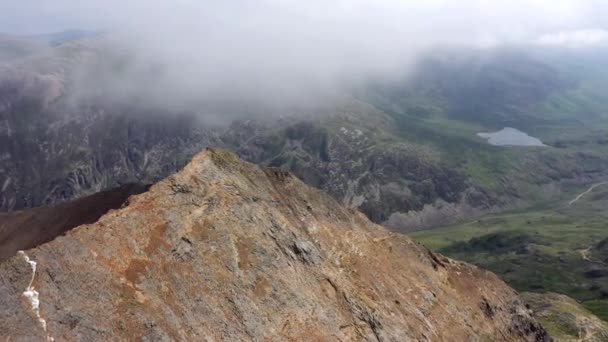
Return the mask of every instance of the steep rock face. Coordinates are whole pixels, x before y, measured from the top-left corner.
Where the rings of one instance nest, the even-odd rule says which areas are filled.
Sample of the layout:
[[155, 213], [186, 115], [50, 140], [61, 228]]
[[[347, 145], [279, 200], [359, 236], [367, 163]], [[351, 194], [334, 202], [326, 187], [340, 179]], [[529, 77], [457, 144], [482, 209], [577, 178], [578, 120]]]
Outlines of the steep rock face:
[[[267, 169], [243, 162], [231, 153], [208, 150], [197, 156], [180, 172], [151, 187], [147, 193], [130, 197], [127, 207], [111, 211], [94, 224], [81, 226], [48, 243], [15, 256], [0, 265], [0, 331], [3, 337], [18, 340], [53, 338], [57, 340], [106, 340], [129, 339], [156, 340], [236, 340], [240, 339], [305, 340], [457, 341], [480, 340], [505, 341], [548, 340], [545, 330], [532, 319], [515, 292], [493, 274], [430, 252], [402, 235], [391, 233], [367, 220], [362, 214], [340, 206], [335, 200], [307, 186], [289, 173], [275, 169]], [[27, 301], [29, 297], [39, 299], [39, 308]]]
[[[396, 212], [418, 211], [438, 200], [453, 203], [463, 201], [465, 191], [469, 186], [464, 175], [443, 165], [437, 151], [412, 143], [399, 142], [390, 136], [392, 122], [387, 115], [364, 103], [350, 99], [332, 108], [323, 108], [320, 113], [307, 113], [278, 122], [238, 121], [229, 126], [212, 126], [199, 120], [196, 114], [175, 114], [161, 110], [147, 110], [134, 105], [103, 103], [68, 106], [69, 92], [57, 77], [12, 71], [15, 75], [12, 81], [0, 80], [0, 212], [60, 203], [115, 187], [128, 182], [153, 183], [180, 169], [195, 153], [208, 146], [231, 148], [247, 161], [288, 169], [309, 184], [325, 191], [345, 204], [359, 209], [375, 222], [385, 222]], [[492, 205], [491, 199], [485, 197], [481, 207]]]
[[[399, 141], [392, 135], [394, 122], [385, 114], [362, 102], [351, 99], [325, 115], [323, 119], [292, 123], [285, 128], [266, 131], [262, 130], [245, 143], [237, 145], [236, 152], [247, 160], [289, 170], [294, 173], [308, 184], [325, 191], [346, 205], [361, 210], [374, 222], [385, 223], [393, 213], [422, 210], [425, 205], [432, 204], [439, 200], [451, 203], [463, 201], [465, 192], [470, 186], [465, 176], [444, 164], [438, 151], [430, 147], [410, 142]], [[490, 205], [490, 199], [485, 198], [485, 202], [478, 206]]]
[[68, 110], [59, 105], [45, 106], [39, 103], [11, 104], [4, 112], [0, 109], [0, 211], [6, 211], [55, 204], [81, 197], [103, 190], [111, 189], [126, 183], [153, 183], [178, 170], [197, 152], [206, 146], [214, 145], [214, 135], [205, 129], [191, 116], [172, 117], [168, 115], [156, 113], [141, 113], [137, 109], [119, 106], [115, 107], [86, 107]]
[[77, 82], [79, 70], [85, 62], [102, 54], [96, 41], [79, 41], [54, 47], [51, 52], [33, 55], [0, 66], [0, 211], [8, 211], [59, 203], [117, 187], [126, 183], [153, 183], [169, 175], [185, 165], [192, 156], [206, 146], [215, 145], [214, 136], [200, 124], [192, 114], [174, 114], [167, 110], [155, 109], [135, 101], [125, 103], [104, 98], [88, 98], [81, 101]]
[[[204, 108], [192, 107], [192, 112], [175, 114], [169, 107], [136, 98], [123, 101], [102, 95], [85, 97], [79, 83], [84, 69], [95, 60], [112, 60], [112, 51], [105, 51], [101, 42], [92, 38], [59, 45], [38, 53], [30, 53], [0, 66], [0, 211], [9, 211], [60, 203], [132, 182], [153, 183], [180, 169], [195, 153], [208, 146], [234, 149], [245, 160], [288, 169], [309, 184], [324, 190], [343, 203], [360, 209], [375, 222], [386, 222], [393, 213], [416, 211], [439, 200], [450, 203], [462, 201], [464, 192], [468, 187], [465, 176], [441, 163], [437, 151], [392, 137], [395, 124], [388, 115], [361, 101], [345, 96], [309, 110], [281, 113], [282, 119], [238, 120], [230, 126], [228, 122], [212, 125], [199, 119], [210, 116]], [[491, 198], [487, 199], [481, 206], [492, 206]]]

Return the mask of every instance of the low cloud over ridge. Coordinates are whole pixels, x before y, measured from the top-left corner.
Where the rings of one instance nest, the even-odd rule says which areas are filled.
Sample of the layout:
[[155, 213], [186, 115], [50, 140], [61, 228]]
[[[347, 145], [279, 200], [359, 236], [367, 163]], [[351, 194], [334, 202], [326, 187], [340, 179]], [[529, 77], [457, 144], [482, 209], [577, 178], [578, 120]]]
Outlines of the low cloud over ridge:
[[4, 4], [0, 20], [0, 31], [30, 34], [76, 27], [109, 32], [105, 44], [111, 44], [116, 62], [107, 61], [81, 73], [82, 89], [88, 89], [87, 78], [100, 77], [103, 82], [89, 85], [91, 89], [99, 89], [106, 82], [105, 90], [123, 94], [145, 92], [149, 98], [178, 101], [214, 99], [223, 102], [305, 102], [308, 94], [339, 88], [341, 84], [372, 75], [392, 75], [402, 73], [423, 51], [440, 46], [466, 46], [481, 48], [511, 44], [576, 45], [605, 40], [604, 19], [608, 12], [608, 3], [594, 0], [547, 0], [502, 2], [477, 0], [450, 1], [446, 0], [418, 1], [377, 0], [296, 1], [292, 0], [181, 1], [137, 0], [126, 2], [115, 0], [93, 0], [84, 2], [75, 0], [23, 0]]

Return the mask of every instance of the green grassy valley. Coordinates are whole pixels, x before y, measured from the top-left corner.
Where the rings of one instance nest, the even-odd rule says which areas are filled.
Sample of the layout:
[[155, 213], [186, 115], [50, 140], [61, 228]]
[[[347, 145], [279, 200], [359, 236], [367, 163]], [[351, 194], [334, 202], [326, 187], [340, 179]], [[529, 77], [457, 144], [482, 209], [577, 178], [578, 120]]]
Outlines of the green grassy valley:
[[519, 291], [542, 292], [553, 292], [565, 294], [581, 302], [583, 306], [604, 320], [608, 319], [608, 211], [608, 184], [602, 183], [590, 190], [590, 185], [583, 187], [572, 185], [564, 185], [563, 195], [549, 202], [540, 203], [534, 208], [488, 216], [469, 222], [457, 225], [412, 233], [414, 239], [434, 250], [454, 258], [468, 261], [497, 273], [508, 283]]
[[[580, 178], [603, 179], [608, 168], [608, 100], [604, 91], [608, 78], [605, 60], [606, 51], [584, 52], [570, 52], [532, 49], [526, 52], [508, 49], [470, 55], [454, 53], [454, 58], [430, 57], [420, 64], [413, 75], [406, 76], [404, 80], [370, 86], [359, 96], [390, 116], [395, 122], [395, 135], [404, 140], [424, 145], [440, 154], [443, 163], [467, 176], [473, 185], [499, 196], [518, 197], [529, 204], [552, 199], [555, 194], [537, 188], [562, 180]], [[491, 146], [475, 134], [500, 130], [505, 127], [513, 127], [542, 140], [549, 148]]]

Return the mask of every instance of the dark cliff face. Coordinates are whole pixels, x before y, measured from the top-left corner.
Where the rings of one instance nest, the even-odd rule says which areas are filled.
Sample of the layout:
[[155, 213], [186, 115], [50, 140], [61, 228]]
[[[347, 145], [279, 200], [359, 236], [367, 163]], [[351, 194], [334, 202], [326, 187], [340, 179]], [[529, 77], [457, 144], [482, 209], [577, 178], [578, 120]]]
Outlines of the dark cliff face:
[[160, 109], [150, 109], [140, 105], [101, 99], [75, 100], [73, 95], [77, 90], [71, 82], [71, 73], [77, 68], [80, 55], [89, 53], [86, 46], [69, 46], [70, 53], [62, 50], [54, 56], [41, 57], [41, 61], [30, 61], [2, 66], [0, 78], [0, 210], [4, 211], [53, 204], [134, 182], [151, 183], [164, 177], [180, 168], [200, 149], [213, 143], [213, 135], [190, 114], [176, 114]]
[[240, 145], [236, 150], [239, 155], [248, 160], [289, 170], [311, 185], [327, 192], [347, 205], [358, 208], [375, 222], [386, 222], [392, 213], [400, 211], [420, 210], [426, 204], [431, 204], [440, 199], [447, 202], [458, 202], [469, 185], [464, 175], [444, 165], [434, 152], [420, 145], [391, 141], [383, 142], [384, 136], [391, 131], [391, 121], [386, 115], [355, 101], [353, 105], [362, 107], [347, 114], [338, 114], [320, 123], [309, 121], [295, 124], [283, 129], [274, 131], [275, 140], [272, 134], [262, 132], [246, 144]]
[[264, 340], [338, 339], [343, 340], [440, 340], [549, 341], [546, 331], [531, 316], [514, 291], [490, 273], [430, 252], [403, 235], [392, 233], [372, 223], [359, 213], [341, 206], [333, 198], [307, 186], [288, 172], [272, 168], [263, 168], [241, 161], [233, 154], [224, 151], [208, 150], [196, 156], [183, 170], [152, 186], [146, 193], [130, 197], [128, 204], [101, 217], [96, 223], [80, 226], [50, 242], [19, 254], [0, 263], [0, 335], [6, 339], [105, 340], [141, 339], [146, 340]]
[[[8, 66], [0, 81], [0, 211], [10, 211], [59, 203], [132, 182], [152, 183], [178, 170], [198, 151], [208, 145], [233, 149], [246, 160], [284, 168], [293, 172], [309, 184], [324, 190], [347, 205], [360, 208], [375, 222], [385, 222], [393, 212], [416, 210], [439, 199], [449, 202], [459, 201], [467, 185], [465, 177], [443, 165], [438, 157], [417, 145], [401, 143], [390, 137], [393, 121], [385, 114], [364, 103], [351, 99], [341, 99], [334, 107], [287, 116], [279, 120], [240, 120], [233, 123], [213, 124], [202, 120], [204, 113], [173, 113], [166, 109], [150, 107], [140, 103], [121, 103], [100, 98], [74, 103], [67, 72], [57, 74], [57, 66], [50, 62], [50, 70], [39, 71], [33, 66]], [[69, 71], [71, 64], [63, 61], [55, 63]]]
[[22, 105], [0, 114], [7, 128], [6, 133], [0, 137], [0, 155], [3, 161], [0, 170], [3, 182], [0, 197], [0, 208], [5, 211], [58, 203], [131, 182], [151, 183], [158, 180], [179, 168], [199, 149], [212, 143], [213, 135], [202, 128], [196, 129], [195, 119], [186, 116], [170, 118], [151, 115], [142, 117], [140, 113], [130, 113], [124, 109], [87, 108], [71, 113], [62, 112], [60, 108], [38, 108], [25, 116]]

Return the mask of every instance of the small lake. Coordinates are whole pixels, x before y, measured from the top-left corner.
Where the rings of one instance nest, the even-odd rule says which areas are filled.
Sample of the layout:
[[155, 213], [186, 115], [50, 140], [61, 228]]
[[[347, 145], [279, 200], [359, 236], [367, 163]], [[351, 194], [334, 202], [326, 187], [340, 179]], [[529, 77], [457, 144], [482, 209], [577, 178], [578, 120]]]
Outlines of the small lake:
[[547, 146], [542, 141], [537, 138], [530, 136], [524, 132], [510, 127], [506, 127], [499, 131], [491, 133], [477, 133], [478, 136], [482, 138], [487, 139], [489, 144], [499, 146]]

